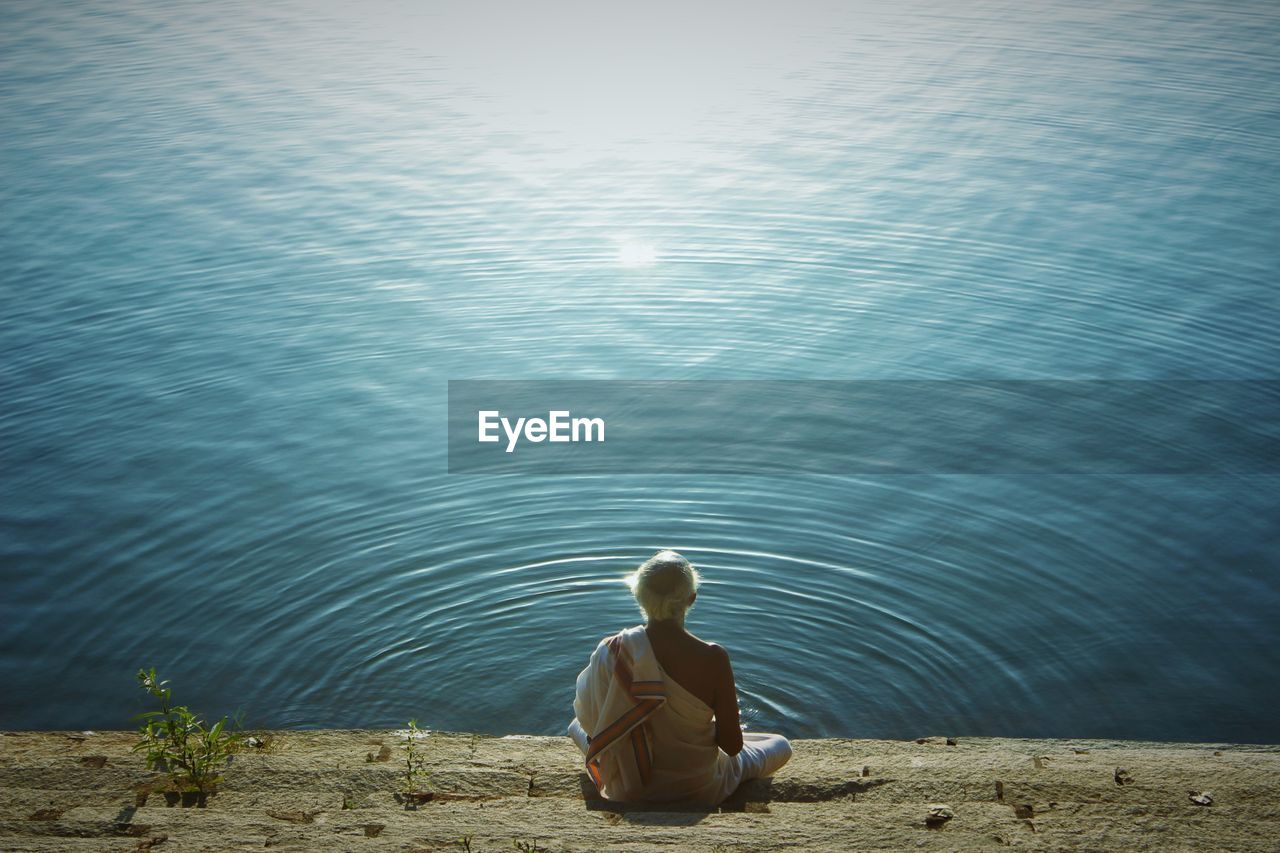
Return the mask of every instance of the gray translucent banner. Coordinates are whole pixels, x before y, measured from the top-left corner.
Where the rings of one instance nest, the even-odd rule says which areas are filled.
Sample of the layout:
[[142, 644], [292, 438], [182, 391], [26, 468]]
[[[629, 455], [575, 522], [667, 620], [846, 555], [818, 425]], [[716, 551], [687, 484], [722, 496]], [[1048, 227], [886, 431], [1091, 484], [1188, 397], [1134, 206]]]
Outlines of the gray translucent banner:
[[516, 381], [452, 380], [448, 384], [448, 461], [450, 473], [588, 474], [665, 473], [1010, 474], [1035, 473], [1100, 474], [1280, 474], [1280, 380], [1117, 381], [1113, 380], [868, 380], [846, 381], [720, 380], [673, 381], [581, 380]]

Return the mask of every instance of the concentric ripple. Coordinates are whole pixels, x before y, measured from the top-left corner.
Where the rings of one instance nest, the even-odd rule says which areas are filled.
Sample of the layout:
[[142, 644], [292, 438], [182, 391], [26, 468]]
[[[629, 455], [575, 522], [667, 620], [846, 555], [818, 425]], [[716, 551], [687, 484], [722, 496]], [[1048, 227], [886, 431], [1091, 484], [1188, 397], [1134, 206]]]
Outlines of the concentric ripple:
[[1280, 489], [1275, 477], [724, 476], [480, 477], [445, 473], [445, 392], [447, 379], [1274, 378], [1280, 338], [1276, 248], [1280, 9], [1270, 3], [829, 3], [604, 7], [515, 4], [501, 22], [467, 4], [150, 4], [13, 4], [0, 28], [0, 294], [0, 678], [0, 728], [120, 728], [139, 707], [132, 672], [156, 664], [192, 706], [266, 726], [423, 726], [494, 732], [560, 733], [571, 715], [573, 680], [597, 640], [640, 619], [620, 578], [657, 548], [680, 548], [705, 574], [691, 628], [731, 650], [748, 726], [793, 734], [910, 737], [934, 732], [1277, 742], [1276, 522]]

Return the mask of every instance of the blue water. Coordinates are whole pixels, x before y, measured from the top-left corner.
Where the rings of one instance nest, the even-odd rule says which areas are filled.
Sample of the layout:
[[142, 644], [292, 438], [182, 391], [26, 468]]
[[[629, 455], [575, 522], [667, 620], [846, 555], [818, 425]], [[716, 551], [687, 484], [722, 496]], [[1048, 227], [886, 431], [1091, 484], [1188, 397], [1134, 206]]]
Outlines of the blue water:
[[908, 737], [930, 733], [1280, 742], [1279, 485], [1275, 476], [468, 476], [445, 473], [445, 382], [460, 378], [809, 379], [1276, 379], [1279, 362], [1280, 6], [1270, 2], [644, 4], [120, 3], [7, 2], [0, 14], [0, 728], [122, 728], [142, 705], [132, 673], [155, 664], [185, 702], [217, 715], [240, 708], [252, 726], [423, 726], [494, 732], [560, 733], [569, 719], [573, 679], [598, 638], [639, 620], [618, 578], [660, 546], [683, 550], [706, 578], [690, 628], [731, 650], [748, 726], [791, 734]]

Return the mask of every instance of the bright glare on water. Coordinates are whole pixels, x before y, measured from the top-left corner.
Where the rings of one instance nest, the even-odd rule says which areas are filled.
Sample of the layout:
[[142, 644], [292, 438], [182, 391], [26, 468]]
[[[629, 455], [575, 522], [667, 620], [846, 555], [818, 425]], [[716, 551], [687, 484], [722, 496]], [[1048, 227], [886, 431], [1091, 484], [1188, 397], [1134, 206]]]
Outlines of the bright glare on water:
[[640, 620], [619, 578], [661, 546], [682, 550], [706, 578], [689, 627], [731, 650], [748, 726], [799, 736], [1021, 735], [1279, 742], [1278, 484], [1275, 476], [463, 476], [444, 470], [447, 379], [1275, 378], [1278, 361], [1280, 6], [1272, 2], [450, 3], [18, 3], [0, 11], [0, 581], [0, 728], [125, 728], [142, 703], [132, 673], [154, 664], [190, 705], [215, 715], [241, 708], [251, 726], [403, 726], [555, 734], [570, 720], [573, 682], [597, 639]]

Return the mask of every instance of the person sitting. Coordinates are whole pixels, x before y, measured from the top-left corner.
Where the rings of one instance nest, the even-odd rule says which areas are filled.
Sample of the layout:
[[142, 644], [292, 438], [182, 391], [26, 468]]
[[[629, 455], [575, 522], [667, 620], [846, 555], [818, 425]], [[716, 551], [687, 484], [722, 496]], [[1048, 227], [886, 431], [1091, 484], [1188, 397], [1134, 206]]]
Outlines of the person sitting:
[[663, 550], [644, 562], [627, 580], [647, 622], [601, 640], [576, 682], [575, 715], [568, 732], [584, 755], [587, 771], [603, 797], [614, 801], [673, 802], [718, 805], [745, 780], [774, 774], [793, 754], [788, 740], [778, 734], [744, 733], [740, 725], [736, 686], [728, 653], [721, 646], [700, 640], [685, 628], [685, 616], [696, 600], [700, 576], [689, 561], [675, 551]]

